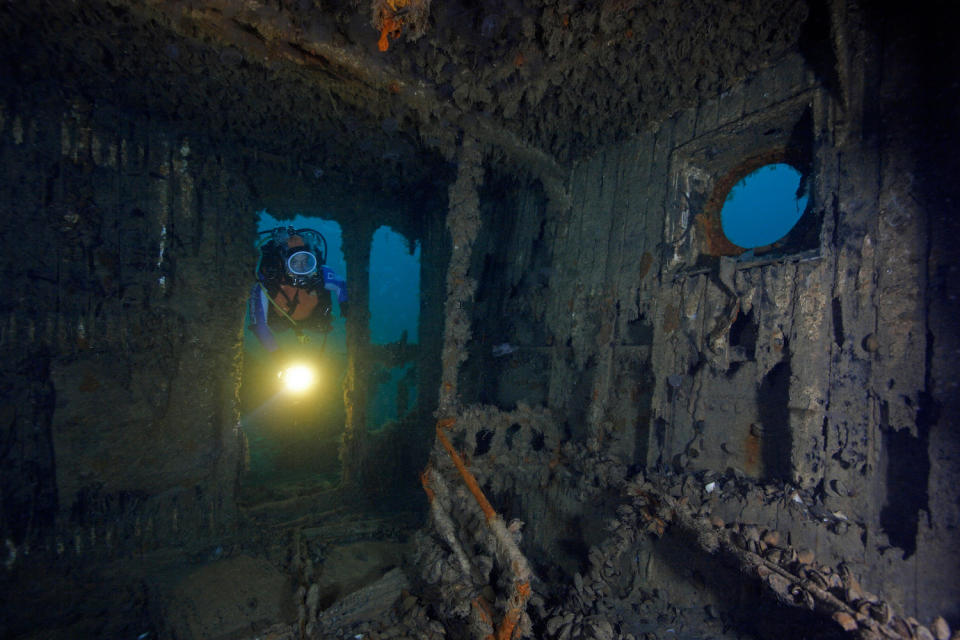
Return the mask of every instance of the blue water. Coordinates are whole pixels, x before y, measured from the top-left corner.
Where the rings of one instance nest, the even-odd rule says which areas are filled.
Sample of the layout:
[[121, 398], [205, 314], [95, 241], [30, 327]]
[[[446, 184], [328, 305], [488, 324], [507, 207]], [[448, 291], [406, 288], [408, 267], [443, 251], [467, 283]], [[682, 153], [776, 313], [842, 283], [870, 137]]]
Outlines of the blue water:
[[798, 199], [797, 194], [802, 178], [801, 173], [788, 164], [779, 163], [761, 167], [748, 175], [731, 189], [721, 212], [722, 227], [726, 236], [732, 243], [747, 249], [769, 245], [781, 239], [790, 231], [806, 210], [809, 197], [804, 193]]
[[[420, 266], [421, 250], [419, 242], [412, 243], [388, 226], [382, 226], [373, 234], [369, 272], [370, 298], [370, 331], [372, 343], [382, 345], [405, 340], [407, 344], [417, 344], [420, 301]], [[371, 382], [367, 419], [368, 427], [374, 431], [388, 422], [404, 418], [401, 412], [410, 411], [416, 401], [416, 363], [409, 362], [384, 371], [376, 372]]]
[[[368, 406], [367, 423], [370, 430], [375, 431], [381, 428], [388, 422], [404, 419], [405, 415], [400, 415], [400, 403], [405, 404], [407, 413], [413, 409], [417, 399], [417, 392], [416, 363], [409, 362], [405, 364], [390, 368], [383, 375], [383, 380], [372, 382]], [[402, 380], [406, 380], [405, 384], [401, 385]]]
[[421, 248], [419, 242], [411, 244], [405, 237], [387, 226], [381, 226], [373, 235], [369, 272], [370, 294], [370, 329], [371, 341], [375, 344], [385, 344], [400, 341], [405, 331], [408, 344], [418, 343], [418, 326], [420, 306], [420, 268]]

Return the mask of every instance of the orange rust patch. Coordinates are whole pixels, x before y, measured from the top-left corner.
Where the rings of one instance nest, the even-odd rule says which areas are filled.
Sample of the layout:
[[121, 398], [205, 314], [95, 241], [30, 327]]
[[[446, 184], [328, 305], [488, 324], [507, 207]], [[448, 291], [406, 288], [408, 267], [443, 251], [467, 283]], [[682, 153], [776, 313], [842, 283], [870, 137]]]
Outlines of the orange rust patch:
[[399, 83], [395, 81], [396, 82], [392, 82], [389, 86], [388, 89], [391, 94], [399, 94], [401, 89]]
[[493, 611], [489, 604], [483, 596], [479, 596], [473, 600], [471, 604], [478, 613], [481, 619], [492, 627], [493, 625]]
[[395, 39], [399, 37], [403, 23], [402, 19], [398, 19], [393, 16], [383, 15], [381, 33], [378, 43], [378, 49], [382, 52], [388, 51], [389, 43], [388, 36]]
[[649, 526], [650, 530], [658, 537], [662, 537], [665, 531], [666, 525], [665, 521], [660, 518], [656, 516], [652, 516], [652, 519]]
[[669, 304], [664, 311], [663, 328], [664, 332], [671, 333], [679, 328], [680, 324], [680, 315], [679, 311], [675, 305]]
[[430, 488], [429, 483], [428, 470], [429, 472], [429, 466], [420, 473], [420, 481], [430, 503], [434, 502], [435, 495], [434, 491]]
[[761, 450], [761, 439], [752, 433], [749, 432], [744, 443], [745, 457], [745, 472], [750, 475], [757, 476], [759, 471]]
[[697, 215], [696, 221], [704, 241], [703, 253], [714, 256], [737, 256], [746, 250], [730, 242], [723, 233], [719, 208], [714, 214], [705, 209], [704, 213]]
[[515, 67], [519, 68], [523, 66], [525, 62], [525, 58], [522, 53], [518, 52], [514, 59], [514, 63]]
[[785, 343], [785, 339], [782, 332], [778, 329], [773, 333], [772, 344], [772, 348], [776, 353], [782, 352]]
[[648, 251], [641, 256], [640, 263], [640, 279], [642, 280], [648, 273], [653, 263], [653, 255]]
[[531, 593], [529, 582], [525, 582], [515, 586], [515, 593], [513, 599], [516, 603], [509, 608], [502, 621], [497, 633], [497, 640], [510, 640], [513, 636], [520, 618], [522, 612]]

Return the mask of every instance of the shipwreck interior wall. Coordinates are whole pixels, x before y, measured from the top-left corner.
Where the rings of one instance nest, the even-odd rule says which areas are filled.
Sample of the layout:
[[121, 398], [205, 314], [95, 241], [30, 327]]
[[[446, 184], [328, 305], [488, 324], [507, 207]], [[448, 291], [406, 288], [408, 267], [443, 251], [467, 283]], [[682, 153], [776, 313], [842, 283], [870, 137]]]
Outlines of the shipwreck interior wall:
[[[579, 597], [607, 603], [626, 596], [581, 589], [605, 557], [587, 559], [587, 549], [609, 536], [597, 522], [612, 513], [625, 478], [638, 470], [668, 479], [673, 491], [723, 528], [746, 523], [760, 531], [775, 531], [825, 566], [845, 566], [873, 590], [920, 619], [956, 615], [958, 557], [941, 543], [956, 531], [956, 491], [938, 479], [956, 464], [957, 446], [952, 420], [941, 410], [955, 395], [937, 382], [936, 343], [953, 344], [940, 309], [956, 252], [938, 247], [929, 227], [948, 203], [941, 190], [928, 197], [920, 183], [935, 184], [953, 162], [919, 148], [943, 149], [943, 134], [914, 128], [926, 117], [897, 97], [904, 76], [878, 69], [922, 64], [911, 41], [885, 21], [879, 31], [837, 43], [837, 77], [818, 74], [818, 60], [791, 55], [715, 98], [703, 100], [628, 142], [610, 146], [573, 164], [570, 207], [552, 210], [536, 200], [536, 192], [503, 190], [480, 207], [485, 225], [501, 230], [504, 210], [515, 212], [511, 242], [483, 240], [497, 232], [481, 229], [470, 272], [478, 281], [472, 320], [475, 333], [462, 378], [475, 381], [463, 400], [488, 405], [463, 411], [453, 437], [474, 459], [476, 475], [509, 517], [529, 523], [522, 545], [542, 576], [576, 576]], [[729, 245], [719, 228], [719, 205], [731, 183], [759, 165], [786, 160], [801, 171], [811, 186], [811, 208], [782, 243], [754, 253]], [[756, 596], [711, 577], [676, 541], [667, 539], [640, 547], [632, 572], [645, 588], [681, 608], [712, 602], [744, 614]], [[920, 73], [906, 84], [933, 83]], [[539, 304], [538, 286], [550, 292]]]
[[[49, 94], [46, 84], [5, 87], [0, 103], [0, 151], [3, 168], [3, 269], [10, 294], [5, 297], [0, 345], [3, 351], [1, 538], [4, 542], [3, 637], [59, 627], [69, 634], [139, 635], [145, 629], [185, 630], [162, 618], [178, 601], [171, 594], [185, 565], [241, 552], [252, 522], [289, 518], [290, 506], [241, 514], [236, 491], [246, 452], [238, 414], [244, 311], [254, 273], [256, 212], [268, 204], [282, 217], [321, 210], [342, 221], [354, 300], [348, 323], [351, 375], [344, 390], [332, 388], [355, 413], [348, 417], [345, 441], [330, 453], [343, 459], [344, 478], [334, 494], [355, 494], [391, 513], [405, 507], [408, 520], [423, 512], [414, 475], [427, 458], [433, 395], [421, 390], [416, 411], [406, 422], [376, 434], [367, 434], [363, 404], [376, 363], [367, 344], [369, 315], [363, 290], [373, 230], [386, 223], [424, 242], [424, 264], [444, 263], [447, 241], [434, 230], [443, 208], [441, 197], [424, 197], [398, 204], [364, 193], [345, 207], [343, 199], [310, 183], [291, 159], [183, 133], [184, 127], [161, 116], [153, 118], [107, 101]], [[423, 282], [421, 345], [411, 356], [420, 360], [418, 387], [436, 389], [441, 300], [436, 279], [428, 275]], [[244, 569], [278, 588], [277, 597], [246, 613], [248, 620], [290, 618], [290, 582], [268, 563]], [[237, 579], [210, 573], [196, 582], [202, 592], [212, 581]], [[391, 460], [391, 464], [369, 465], [369, 459]], [[80, 584], [97, 584], [94, 594]]]
[[[960, 86], [946, 71], [960, 65], [944, 2], [926, 12], [845, 1], [715, 3], [437, 3], [419, 31], [404, 29], [377, 58], [368, 7], [354, 3], [53, 1], [0, 9], [0, 409], [0, 638], [138, 637], [185, 638], [517, 638], [651, 640], [658, 637], [840, 637], [956, 640], [960, 617], [958, 368], [960, 308], [957, 125]], [[256, 212], [265, 208], [281, 220], [312, 214], [341, 224], [350, 296], [343, 403], [340, 486], [259, 504], [240, 504], [236, 493], [247, 455], [236, 402], [242, 367], [242, 312], [254, 274]], [[724, 237], [720, 218], [729, 187], [751, 170], [777, 161], [801, 171], [811, 204], [782, 241], [745, 252]], [[421, 246], [419, 343], [371, 344], [368, 271], [373, 233], [384, 224]], [[416, 361], [416, 407], [380, 429], [368, 429], [372, 391], [385, 365]]]
[[[79, 98], [70, 104], [51, 104], [46, 96], [20, 92], [4, 95], [2, 113], [4, 273], [17, 295], [6, 298], [3, 323], [4, 381], [3, 507], [1, 524], [11, 570], [31, 572], [30, 563], [58, 557], [65, 566], [104, 564], [113, 558], [189, 540], [197, 544], [230, 530], [237, 516], [233, 487], [242, 457], [234, 403], [239, 373], [239, 313], [224, 313], [221, 309], [242, 310], [246, 276], [253, 264], [247, 241], [252, 236], [251, 196], [243, 181], [238, 158], [211, 153], [159, 123], [128, 118], [107, 106], [96, 108]], [[3, 599], [9, 620], [49, 584]], [[78, 591], [65, 609], [82, 599]]]

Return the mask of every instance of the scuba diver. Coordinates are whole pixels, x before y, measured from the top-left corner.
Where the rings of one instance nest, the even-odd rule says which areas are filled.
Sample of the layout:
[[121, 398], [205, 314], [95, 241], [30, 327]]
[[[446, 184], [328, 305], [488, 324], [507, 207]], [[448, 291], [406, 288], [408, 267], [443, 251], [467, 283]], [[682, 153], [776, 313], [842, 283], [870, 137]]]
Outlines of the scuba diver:
[[[347, 304], [346, 281], [326, 265], [328, 246], [322, 234], [313, 229], [284, 226], [259, 233], [256, 281], [249, 293], [247, 325], [266, 352], [265, 356], [254, 351], [245, 361], [244, 384], [240, 396], [243, 428], [248, 448], [252, 442], [255, 454], [247, 448], [245, 464], [273, 478], [286, 478], [318, 468], [316, 460], [331, 460], [330, 444], [321, 444], [321, 434], [335, 433], [343, 418], [343, 410], [338, 408], [329, 385], [324, 389], [320, 382], [326, 375], [337, 374], [337, 359], [323, 356], [332, 328], [332, 295], [339, 301], [341, 315], [346, 316]], [[309, 345], [311, 331], [323, 335], [318, 345]]]
[[260, 256], [256, 270], [257, 282], [250, 291], [249, 314], [252, 332], [269, 352], [277, 352], [279, 347], [275, 332], [293, 329], [300, 342], [306, 342], [305, 330], [324, 333], [324, 344], [331, 329], [332, 292], [336, 293], [342, 316], [346, 317], [347, 307], [346, 282], [326, 265], [327, 247], [325, 238], [316, 230], [280, 227], [261, 232], [264, 237], [259, 244]]

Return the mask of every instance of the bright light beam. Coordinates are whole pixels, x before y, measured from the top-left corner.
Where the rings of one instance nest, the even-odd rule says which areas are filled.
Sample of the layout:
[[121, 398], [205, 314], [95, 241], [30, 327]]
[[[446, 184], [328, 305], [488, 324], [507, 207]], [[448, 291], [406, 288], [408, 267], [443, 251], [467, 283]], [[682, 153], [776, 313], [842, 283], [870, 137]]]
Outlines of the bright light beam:
[[312, 387], [316, 380], [316, 373], [313, 368], [305, 365], [294, 365], [279, 373], [282, 379], [286, 390], [291, 393], [302, 393]]

